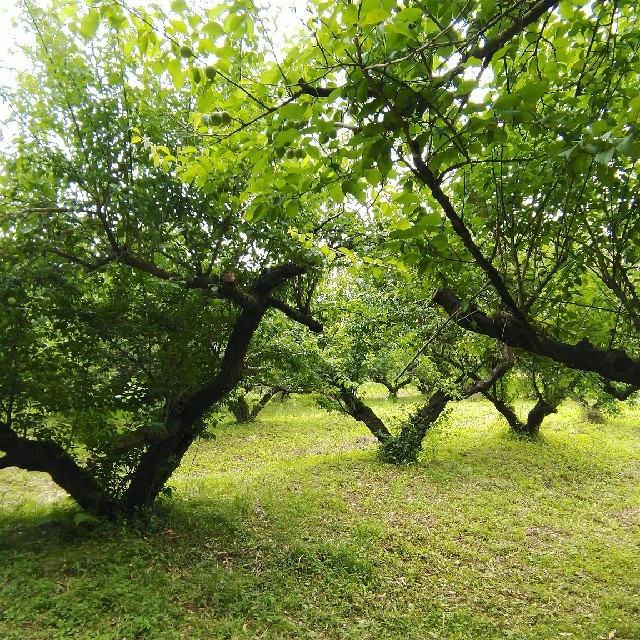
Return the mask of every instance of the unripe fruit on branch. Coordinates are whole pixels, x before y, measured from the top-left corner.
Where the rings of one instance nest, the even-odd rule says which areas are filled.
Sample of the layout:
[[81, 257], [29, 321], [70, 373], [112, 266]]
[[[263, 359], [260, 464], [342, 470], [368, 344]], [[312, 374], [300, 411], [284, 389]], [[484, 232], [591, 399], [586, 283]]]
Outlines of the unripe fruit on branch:
[[217, 73], [217, 72], [216, 68], [211, 65], [209, 65], [205, 67], [204, 72], [205, 76], [210, 80], [212, 80], [216, 77]]
[[189, 45], [182, 45], [179, 50], [180, 55], [185, 58], [188, 58], [193, 57], [194, 53], [192, 49]]

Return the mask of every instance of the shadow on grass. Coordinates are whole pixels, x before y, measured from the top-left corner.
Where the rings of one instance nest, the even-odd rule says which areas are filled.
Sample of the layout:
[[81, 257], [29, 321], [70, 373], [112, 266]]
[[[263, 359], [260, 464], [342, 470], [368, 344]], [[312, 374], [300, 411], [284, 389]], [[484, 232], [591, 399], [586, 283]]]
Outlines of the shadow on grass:
[[176, 480], [176, 498], [162, 504], [152, 516], [115, 524], [74, 524], [77, 511], [66, 501], [43, 506], [27, 501], [0, 514], [0, 636], [9, 640], [61, 638], [274, 638], [344, 638], [543, 639], [569, 634], [574, 638], [607, 637], [614, 628], [620, 638], [639, 637], [637, 587], [632, 571], [640, 530], [632, 523], [624, 530], [609, 513], [629, 495], [640, 466], [630, 429], [621, 428], [616, 435], [581, 426], [576, 434], [562, 424], [550, 428], [539, 442], [519, 441], [495, 424], [475, 427], [472, 414], [466, 427], [441, 425], [430, 434], [418, 464], [396, 467], [377, 462], [374, 446], [355, 451], [338, 442], [336, 450], [287, 458], [272, 430], [232, 444], [246, 459], [254, 448], [267, 447], [264, 466], [253, 466], [249, 474], [215, 469], [224, 438], [202, 444], [197, 478], [185, 473]]

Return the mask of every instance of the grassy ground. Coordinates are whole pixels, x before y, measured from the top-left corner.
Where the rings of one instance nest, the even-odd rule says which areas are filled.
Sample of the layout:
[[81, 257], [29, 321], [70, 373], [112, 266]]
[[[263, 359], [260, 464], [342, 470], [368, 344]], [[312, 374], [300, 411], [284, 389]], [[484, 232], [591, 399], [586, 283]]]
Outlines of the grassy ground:
[[[542, 441], [534, 443], [512, 439], [491, 408], [482, 402], [463, 402], [429, 435], [419, 464], [397, 468], [377, 463], [373, 438], [352, 420], [316, 409], [305, 398], [269, 406], [255, 425], [218, 427], [217, 439], [197, 443], [173, 480], [175, 495], [151, 521], [133, 526], [74, 524], [74, 509], [42, 476], [0, 470], [0, 637], [10, 640], [69, 638], [114, 639], [240, 638], [397, 639], [640, 639], [640, 410], [595, 426], [582, 421], [577, 407], [570, 405], [544, 423]], [[403, 408], [377, 400], [378, 409], [390, 415]]]

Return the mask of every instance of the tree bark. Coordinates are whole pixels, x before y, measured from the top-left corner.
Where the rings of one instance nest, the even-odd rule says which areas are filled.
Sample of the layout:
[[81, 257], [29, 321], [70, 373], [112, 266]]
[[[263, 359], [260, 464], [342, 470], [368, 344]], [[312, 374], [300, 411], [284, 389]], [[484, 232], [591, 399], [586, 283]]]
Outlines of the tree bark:
[[20, 436], [4, 422], [0, 422], [0, 449], [6, 453], [0, 460], [0, 468], [15, 467], [28, 470], [48, 473], [54, 482], [72, 496], [82, 509], [97, 516], [109, 518], [117, 513], [117, 503], [86, 469], [79, 465], [63, 447], [52, 441], [36, 441]]
[[525, 426], [525, 434], [529, 436], [537, 436], [539, 433], [540, 427], [544, 419], [549, 415], [557, 412], [557, 403], [548, 403], [544, 398], [539, 398], [535, 405], [530, 411], [527, 418], [527, 422]]
[[640, 386], [631, 385], [622, 390], [617, 388], [611, 383], [605, 383], [603, 389], [606, 393], [617, 399], [621, 401], [625, 401], [633, 394], [640, 390]]
[[362, 422], [381, 443], [392, 437], [384, 422], [377, 416], [373, 410], [369, 407], [360, 399], [355, 390], [347, 386], [341, 382], [337, 383], [339, 395], [346, 412], [358, 421]]
[[462, 310], [460, 299], [449, 290], [438, 290], [434, 296], [434, 301], [444, 309], [461, 328], [494, 338], [510, 346], [543, 356], [572, 368], [597, 373], [606, 380], [624, 383], [636, 387], [640, 386], [640, 361], [632, 360], [623, 350], [603, 350], [595, 347], [585, 340], [573, 345], [559, 341], [538, 332], [532, 335], [530, 325], [523, 327], [513, 318], [507, 317], [492, 319], [472, 305]]
[[519, 433], [525, 431], [525, 426], [517, 415], [512, 407], [502, 400], [487, 390], [482, 394], [489, 400], [490, 400], [496, 409], [506, 420], [511, 430]]

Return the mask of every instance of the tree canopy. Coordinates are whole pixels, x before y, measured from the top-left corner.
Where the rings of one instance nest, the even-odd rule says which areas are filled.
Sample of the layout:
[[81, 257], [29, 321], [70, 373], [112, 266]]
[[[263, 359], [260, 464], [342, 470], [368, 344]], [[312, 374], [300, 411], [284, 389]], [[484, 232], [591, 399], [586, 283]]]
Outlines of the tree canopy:
[[[33, 64], [7, 96], [18, 133], [2, 164], [0, 230], [0, 370], [0, 465], [46, 471], [88, 511], [104, 515], [152, 504], [189, 446], [203, 432], [206, 417], [250, 372], [252, 342], [268, 361], [277, 362], [284, 318], [319, 333], [325, 320], [351, 344], [352, 381], [402, 366], [394, 347], [424, 340], [427, 326], [440, 338], [437, 319], [467, 336], [458, 346], [474, 357], [487, 353], [487, 339], [576, 370], [600, 392], [626, 398], [640, 386], [640, 218], [638, 202], [639, 36], [634, 3], [543, 0], [525, 2], [374, 0], [313, 2], [311, 16], [283, 46], [276, 44], [268, 16], [247, 0], [218, 5], [203, 12], [180, 0], [165, 10], [111, 2], [55, 1], [46, 9], [22, 0], [23, 22], [33, 38], [26, 52]], [[354, 300], [377, 295], [393, 320], [384, 331], [370, 306], [358, 312]], [[369, 319], [340, 326], [342, 304]], [[487, 360], [484, 380], [493, 386], [503, 366]], [[461, 389], [480, 391], [467, 366]]]

